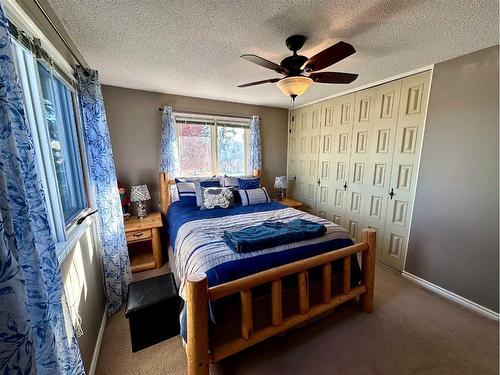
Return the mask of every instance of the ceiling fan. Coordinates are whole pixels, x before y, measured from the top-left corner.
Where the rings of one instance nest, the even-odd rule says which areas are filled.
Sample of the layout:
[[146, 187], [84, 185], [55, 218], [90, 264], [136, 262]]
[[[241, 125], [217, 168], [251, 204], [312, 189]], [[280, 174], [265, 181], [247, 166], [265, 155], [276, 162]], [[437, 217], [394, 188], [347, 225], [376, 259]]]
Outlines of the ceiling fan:
[[290, 96], [293, 100], [307, 91], [313, 82], [335, 84], [347, 84], [353, 82], [359, 74], [336, 72], [317, 72], [342, 60], [356, 52], [353, 46], [345, 42], [341, 41], [323, 50], [310, 58], [297, 54], [306, 41], [306, 37], [302, 35], [294, 35], [287, 38], [285, 43], [288, 49], [292, 51], [293, 55], [289, 56], [282, 60], [279, 65], [273, 62], [253, 54], [245, 54], [240, 57], [246, 60], [284, 75], [284, 78], [274, 78], [238, 85], [239, 88], [243, 88], [268, 83], [276, 83], [285, 96]]

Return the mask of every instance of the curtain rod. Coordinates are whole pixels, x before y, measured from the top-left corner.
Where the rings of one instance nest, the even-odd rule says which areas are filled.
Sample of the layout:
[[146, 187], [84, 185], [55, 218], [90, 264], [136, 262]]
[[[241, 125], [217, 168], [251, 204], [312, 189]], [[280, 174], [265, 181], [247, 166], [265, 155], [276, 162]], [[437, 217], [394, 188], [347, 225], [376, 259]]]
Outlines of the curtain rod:
[[71, 54], [75, 59], [78, 63], [81, 66], [85, 68], [89, 68], [87, 64], [83, 64], [76, 54], [73, 51], [59, 30], [43, 7], [39, 2], [38, 0], [34, 0], [34, 2], [40, 10], [49, 23]]
[[[189, 111], [174, 111], [176, 110], [172, 111], [176, 114], [185, 115], [209, 116], [218, 117], [230, 118], [237, 119], [241, 119], [250, 120], [250, 117], [242, 116], [237, 116], [224, 114], [208, 113], [197, 112]], [[164, 107], [159, 107], [158, 111], [163, 112]]]

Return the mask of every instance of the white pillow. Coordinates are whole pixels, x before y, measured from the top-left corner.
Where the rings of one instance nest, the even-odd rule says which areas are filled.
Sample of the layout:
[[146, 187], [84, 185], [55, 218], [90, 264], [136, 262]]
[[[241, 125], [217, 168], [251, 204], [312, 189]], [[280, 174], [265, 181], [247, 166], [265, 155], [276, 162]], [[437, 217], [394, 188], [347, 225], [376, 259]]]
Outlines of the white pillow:
[[272, 202], [268, 194], [266, 189], [264, 187], [260, 187], [260, 188], [244, 190], [239, 188], [238, 192], [241, 198], [242, 204], [243, 206], [263, 203], [267, 203]]

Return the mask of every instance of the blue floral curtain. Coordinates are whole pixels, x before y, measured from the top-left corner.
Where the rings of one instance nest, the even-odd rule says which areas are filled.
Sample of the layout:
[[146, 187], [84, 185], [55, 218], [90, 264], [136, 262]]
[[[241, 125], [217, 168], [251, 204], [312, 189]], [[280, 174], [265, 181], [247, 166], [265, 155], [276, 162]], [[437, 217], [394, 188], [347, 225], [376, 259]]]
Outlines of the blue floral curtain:
[[131, 279], [130, 263], [124, 229], [123, 215], [119, 195], [110, 137], [105, 112], [103, 99], [97, 71], [86, 70], [78, 65], [77, 70], [77, 76], [79, 84], [79, 92], [83, 115], [84, 129], [84, 136], [86, 145], [91, 182], [94, 190], [96, 207], [99, 211], [99, 230], [102, 253], [103, 270], [108, 309], [109, 315], [117, 312], [126, 298], [128, 285]]
[[65, 325], [63, 306], [66, 302], [63, 292], [63, 284], [48, 221], [46, 203], [38, 173], [30, 129], [25, 117], [23, 95], [17, 79], [5, 15], [0, 2], [0, 374], [85, 374], [77, 342], [71, 325]]
[[176, 142], [176, 124], [172, 109], [170, 106], [165, 106], [163, 110], [161, 128], [162, 136], [161, 134], [160, 153], [160, 172], [167, 173], [171, 176], [175, 176], [178, 168], [178, 152]]
[[259, 116], [253, 115], [250, 120], [250, 132], [249, 139], [250, 149], [248, 165], [249, 172], [252, 172], [254, 170], [261, 170], [262, 168], [261, 146], [260, 133], [260, 125]]

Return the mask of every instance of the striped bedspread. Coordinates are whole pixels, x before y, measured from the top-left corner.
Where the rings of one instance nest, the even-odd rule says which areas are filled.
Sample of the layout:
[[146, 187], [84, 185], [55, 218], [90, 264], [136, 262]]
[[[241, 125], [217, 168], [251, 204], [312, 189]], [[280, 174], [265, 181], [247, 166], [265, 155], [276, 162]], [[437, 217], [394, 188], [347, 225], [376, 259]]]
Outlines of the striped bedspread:
[[[203, 272], [207, 274], [209, 286], [213, 286], [271, 268], [353, 244], [351, 238], [345, 229], [331, 222], [304, 212], [291, 208], [284, 208], [275, 210], [260, 212], [255, 212], [187, 221], [177, 231], [174, 247], [177, 275], [180, 279], [179, 294], [185, 300], [185, 283], [188, 275], [197, 272]], [[241, 254], [233, 251], [224, 243], [223, 236], [223, 231], [238, 231], [249, 226], [258, 225], [268, 221], [276, 221], [287, 222], [295, 219], [304, 219], [325, 225], [327, 229], [325, 236], [312, 239]]]

